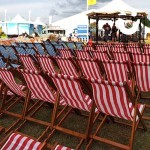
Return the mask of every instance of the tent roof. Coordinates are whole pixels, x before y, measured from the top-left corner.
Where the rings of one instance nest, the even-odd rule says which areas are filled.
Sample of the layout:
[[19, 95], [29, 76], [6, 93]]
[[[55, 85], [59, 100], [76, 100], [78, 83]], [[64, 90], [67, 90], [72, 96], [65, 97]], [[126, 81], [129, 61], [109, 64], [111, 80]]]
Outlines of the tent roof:
[[33, 23], [37, 25], [45, 25], [40, 19], [38, 16], [37, 18]]
[[120, 17], [119, 14], [124, 13], [124, 15], [127, 15], [132, 16], [133, 14], [137, 14], [137, 16], [143, 16], [148, 15], [143, 11], [139, 10], [132, 7], [127, 4], [122, 0], [112, 0], [112, 1], [103, 7], [93, 12], [87, 14], [89, 17], [94, 19], [96, 18], [96, 14], [100, 17], [105, 18], [103, 17], [110, 18], [108, 17], [112, 18], [117, 17], [119, 18]]
[[13, 23], [28, 23], [28, 21], [27, 21], [19, 14], [18, 14], [10, 21]]

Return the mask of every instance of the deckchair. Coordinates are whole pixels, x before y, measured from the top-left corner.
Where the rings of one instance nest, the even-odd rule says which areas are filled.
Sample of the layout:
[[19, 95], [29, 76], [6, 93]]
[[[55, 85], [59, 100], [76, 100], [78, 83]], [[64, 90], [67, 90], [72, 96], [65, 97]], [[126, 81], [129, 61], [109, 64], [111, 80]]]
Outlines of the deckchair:
[[34, 43], [35, 47], [37, 50], [40, 56], [41, 55], [46, 55], [47, 53], [45, 49], [45, 48], [44, 44], [40, 43]]
[[55, 65], [53, 60], [55, 59], [51, 59], [53, 58], [45, 55], [37, 55], [37, 58], [41, 67], [44, 72], [48, 72], [52, 73], [55, 72], [59, 72], [57, 68], [56, 70], [56, 62]]
[[76, 60], [81, 68], [82, 71], [86, 78], [93, 78], [100, 79], [104, 78], [104, 77], [106, 74], [104, 68], [104, 67], [101, 61], [99, 61], [96, 59], [81, 59], [77, 58], [74, 60]]
[[[91, 79], [88, 79], [92, 86], [93, 92], [93, 98], [99, 111], [104, 113], [105, 114], [106, 114], [104, 118], [96, 130], [95, 133], [90, 136], [92, 138], [87, 147], [88, 150], [93, 140], [95, 140], [109, 144], [113, 146], [115, 146], [121, 149], [126, 149], [131, 150], [133, 146], [133, 141], [135, 134], [137, 128], [139, 123], [140, 122], [145, 131], [147, 129], [142, 119], [142, 114], [144, 110], [145, 106], [146, 105], [140, 104], [138, 104], [139, 95], [136, 96], [138, 97], [132, 97], [132, 94], [128, 85], [126, 82], [122, 82], [106, 81], [99, 80], [90, 78]], [[131, 131], [129, 143], [126, 145], [116, 141], [99, 136], [97, 134], [104, 124], [108, 116], [116, 117], [117, 118], [123, 120], [127, 120], [132, 123], [131, 124], [132, 129]]]
[[24, 55], [18, 54], [20, 60], [23, 64], [26, 69], [33, 70], [37, 71], [40, 70], [40, 69], [38, 62], [33, 58], [35, 57], [31, 57], [33, 56], [28, 54]]
[[108, 60], [112, 59], [110, 55], [109, 55], [107, 51], [103, 51], [103, 52], [98, 50], [94, 50], [92, 51], [91, 51], [93, 55], [93, 58], [100, 60]]
[[12, 46], [5, 46], [5, 49], [8, 51], [11, 61], [18, 62], [18, 58], [14, 49]]
[[[150, 62], [133, 62], [132, 65], [134, 73], [136, 83], [138, 87], [138, 89], [140, 93], [141, 98], [146, 98], [146, 99], [150, 97], [148, 96], [147, 96], [144, 94], [142, 93], [149, 93], [150, 91]], [[150, 117], [143, 117], [146, 119], [150, 120]], [[150, 104], [148, 104], [145, 106], [150, 108]]]
[[79, 50], [83, 50], [83, 45], [85, 45], [81, 42], [75, 42], [76, 48]]
[[6, 138], [8, 139], [4, 139], [0, 144], [1, 150], [8, 150], [10, 149], [15, 150], [41, 150], [45, 148], [46, 147], [46, 143], [42, 143], [37, 141], [38, 140], [32, 139], [32, 138], [16, 132], [12, 133], [11, 133], [9, 137]]
[[[51, 77], [60, 93], [67, 105], [71, 108], [68, 112], [60, 122], [54, 126], [55, 130], [58, 130], [77, 137], [82, 139], [79, 145], [81, 145], [83, 141], [89, 137], [89, 133], [90, 133], [93, 122], [95, 109], [94, 103], [90, 97], [92, 97], [91, 92], [89, 87], [87, 88], [82, 79], [71, 76], [61, 74], [49, 73], [47, 74]], [[63, 121], [69, 114], [73, 109], [74, 108], [76, 108], [85, 112], [89, 112], [88, 123], [86, 129], [86, 133], [80, 133], [67, 128], [61, 126], [61, 125], [63, 122]], [[87, 91], [88, 90], [86, 94], [85, 92], [85, 87]]]
[[131, 61], [136, 62], [150, 62], [150, 52], [149, 54], [139, 53], [132, 53], [132, 56], [133, 60]]
[[77, 58], [92, 58], [93, 57], [90, 51], [86, 50], [74, 50], [75, 53]]
[[[24, 115], [25, 102], [24, 104], [21, 114], [15, 113], [16, 112], [11, 112], [10, 109], [21, 100], [24, 100], [24, 102], [27, 100], [29, 92], [28, 91], [26, 88], [26, 85], [24, 85], [17, 83], [16, 82], [14, 78], [15, 76], [19, 79], [21, 79], [19, 74], [15, 75], [10, 71], [13, 69], [1, 68], [0, 71], [0, 80], [1, 78], [3, 85], [4, 83], [4, 88], [2, 98], [1, 111], [1, 115], [3, 114], [7, 114], [18, 118], [18, 120], [11, 126], [10, 127], [7, 131], [8, 132], [14, 127], [23, 116]], [[7, 99], [7, 95], [11, 95], [9, 97], [9, 99]], [[35, 96], [31, 95], [31, 98], [34, 99], [34, 97]]]
[[132, 56], [131, 57], [132, 54], [128, 52], [124, 51], [120, 52], [114, 52], [110, 53], [114, 56], [112, 56], [113, 58], [114, 59], [118, 61], [130, 61]]
[[104, 51], [108, 51], [109, 49], [109, 47], [105, 45], [96, 45], [96, 50], [98, 50], [102, 52]]
[[85, 46], [84, 45], [83, 50], [87, 51], [85, 50], [91, 51], [89, 50], [93, 50], [95, 49], [91, 46]]
[[103, 64], [106, 72], [107, 78], [107, 80], [119, 82], [127, 82], [127, 83], [131, 89], [132, 92], [134, 93], [135, 84], [134, 77], [132, 70], [131, 64], [127, 61], [123, 61], [111, 60], [105, 60], [107, 61], [102, 61]]
[[27, 54], [27, 53], [24, 47], [14, 46], [13, 46], [15, 51], [16, 51], [17, 54]]
[[57, 56], [58, 54], [58, 53], [55, 48], [52, 44], [46, 44], [43, 46], [45, 46], [47, 53], [51, 56]]
[[[42, 72], [35, 71], [31, 70], [28, 70], [18, 69], [19, 72], [21, 72], [24, 78], [27, 85], [27, 87], [32, 95], [34, 95], [34, 98], [40, 100], [41, 102], [40, 107], [37, 107], [34, 113], [40, 109], [38, 108], [41, 108], [45, 102], [47, 102], [55, 105], [56, 109], [59, 105], [64, 106], [66, 104], [64, 100], [65, 99], [62, 99], [57, 91], [55, 86], [53, 85], [55, 84], [51, 84], [52, 82], [52, 80], [47, 76], [46, 78], [46, 75], [42, 74]], [[28, 116], [24, 115], [25, 119], [26, 120], [27, 120], [38, 123], [43, 125], [48, 126], [48, 129], [51, 126], [53, 126], [56, 116], [55, 109], [54, 109], [52, 117], [52, 124], [48, 121], [44, 121], [37, 119], [33, 118], [33, 114], [31, 115], [29, 114]], [[29, 106], [30, 99], [30, 95], [29, 95], [27, 104], [25, 105]], [[27, 111], [28, 113], [28, 107], [26, 107], [24, 114], [26, 114]], [[58, 102], [59, 100], [59, 104]]]
[[67, 58], [59, 57], [55, 57], [55, 59], [57, 62], [59, 66], [61, 73], [66, 74], [71, 76], [75, 76], [76, 77], [81, 75], [82, 74], [80, 69], [76, 63], [70, 58], [69, 59]]
[[66, 48], [63, 49], [59, 49], [60, 56], [65, 58], [69, 58], [73, 56], [70, 49], [64, 49]]
[[50, 146], [44, 141], [45, 142], [40, 142], [35, 139], [21, 133], [15, 132], [14, 132], [10, 134], [4, 138], [0, 144], [0, 146], [1, 150], [11, 149], [18, 150], [43, 150], [47, 148], [50, 148], [52, 150], [74, 150], [70, 148], [68, 148], [68, 147], [57, 144], [53, 145], [55, 146], [50, 145]]

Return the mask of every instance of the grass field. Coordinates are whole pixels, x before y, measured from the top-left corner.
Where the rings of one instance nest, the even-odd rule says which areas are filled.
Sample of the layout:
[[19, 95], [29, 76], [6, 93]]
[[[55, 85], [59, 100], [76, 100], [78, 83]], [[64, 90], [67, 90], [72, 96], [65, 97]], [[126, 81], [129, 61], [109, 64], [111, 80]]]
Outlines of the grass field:
[[[102, 136], [103, 137], [107, 137], [116, 141], [119, 141], [125, 144], [129, 143], [128, 142], [128, 137], [130, 136], [131, 128], [132, 127], [121, 125], [116, 123], [108, 122], [110, 123], [105, 123], [105, 124], [98, 134]], [[145, 133], [142, 129], [138, 129], [135, 136], [134, 145], [134, 150], [149, 150], [150, 148], [150, 121], [145, 121], [146, 124], [148, 128], [148, 129]], [[87, 118], [83, 116], [78, 115], [74, 113], [71, 113], [69, 117], [67, 119], [63, 124], [64, 127], [70, 128], [77, 131], [84, 132], [87, 124]], [[76, 138], [69, 135], [64, 134], [60, 132], [56, 132], [52, 137], [49, 142], [50, 144], [54, 144], [56, 142], [61, 143], [59, 144], [65, 145], [74, 149], [79, 142], [79, 139]], [[19, 132], [21, 132], [36, 138], [38, 138], [46, 128], [45, 126], [36, 124], [36, 123], [27, 122]], [[52, 111], [52, 109], [47, 105], [46, 105], [40, 109], [36, 114], [34, 117], [43, 120], [50, 120], [50, 115]], [[97, 142], [94, 141], [91, 148], [93, 150], [117, 150], [117, 148], [107, 145], [103, 143]], [[0, 119], [0, 126], [4, 126], [4, 127], [8, 128], [10, 124], [16, 120], [16, 118], [10, 117], [6, 115], [3, 115]], [[21, 112], [22, 104], [22, 102], [16, 105], [11, 111], [19, 113]], [[147, 117], [150, 113], [150, 109], [146, 109], [144, 113]], [[99, 121], [97, 121], [93, 127], [93, 131], [99, 123]], [[81, 149], [84, 150], [86, 146], [86, 142], [82, 145]], [[0, 141], [4, 138], [5, 134], [1, 134], [0, 137]], [[146, 104], [149, 100], [142, 100], [142, 102], [146, 102]]]

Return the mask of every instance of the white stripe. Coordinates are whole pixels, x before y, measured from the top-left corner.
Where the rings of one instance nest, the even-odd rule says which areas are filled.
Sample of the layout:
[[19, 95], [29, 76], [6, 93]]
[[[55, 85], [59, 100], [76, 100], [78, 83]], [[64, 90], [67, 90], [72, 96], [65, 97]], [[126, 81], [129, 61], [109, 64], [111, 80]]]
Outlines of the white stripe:
[[18, 147], [17, 145], [16, 150], [19, 150], [23, 143], [27, 138], [28, 137], [23, 137], [18, 144]]
[[36, 142], [34, 145], [32, 150], [37, 150], [38, 146], [42, 143], [39, 142]]
[[30, 139], [27, 143], [23, 150], [29, 150], [29, 148], [33, 141], [33, 139]]
[[17, 134], [19, 135], [16, 135], [15, 137], [7, 149], [8, 150], [12, 150], [12, 148], [16, 143], [17, 139], [22, 135]]

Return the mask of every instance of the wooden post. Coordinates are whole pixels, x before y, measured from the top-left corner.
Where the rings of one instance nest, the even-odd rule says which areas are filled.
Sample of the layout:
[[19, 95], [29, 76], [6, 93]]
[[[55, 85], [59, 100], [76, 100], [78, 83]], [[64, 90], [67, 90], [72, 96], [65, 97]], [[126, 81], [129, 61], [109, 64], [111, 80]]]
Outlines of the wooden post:
[[96, 44], [98, 44], [98, 21], [99, 19], [98, 14], [96, 14]]

